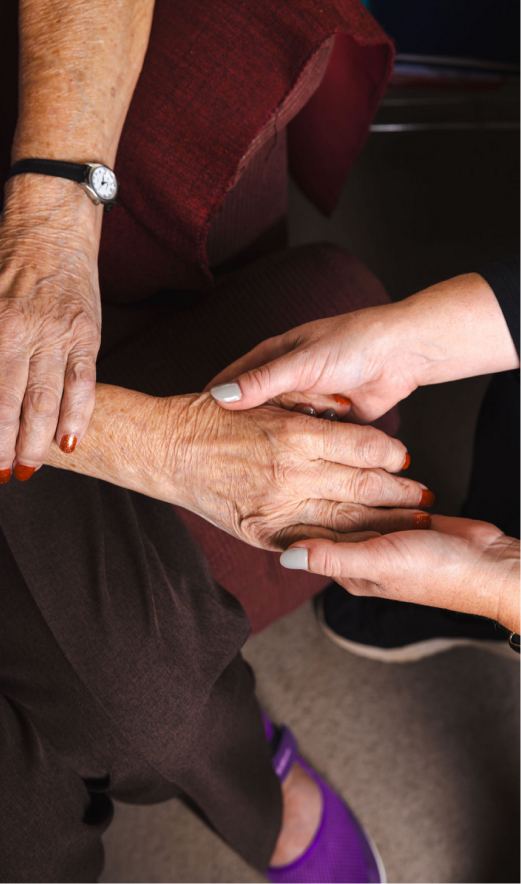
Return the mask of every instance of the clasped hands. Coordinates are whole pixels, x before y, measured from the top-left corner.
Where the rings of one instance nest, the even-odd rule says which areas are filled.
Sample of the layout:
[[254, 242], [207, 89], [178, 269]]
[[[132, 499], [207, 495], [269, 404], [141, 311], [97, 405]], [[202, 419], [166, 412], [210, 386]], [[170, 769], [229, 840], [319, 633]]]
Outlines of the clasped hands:
[[[211, 392], [224, 409], [236, 411], [257, 406], [267, 401], [291, 407], [292, 403], [306, 401], [318, 410], [334, 407], [353, 421], [374, 421], [419, 386], [519, 367], [519, 359], [499, 305], [487, 282], [475, 272], [446, 281], [404, 301], [309, 323], [260, 344], [214, 379]], [[365, 527], [379, 533], [337, 538], [318, 537], [311, 532], [282, 555], [281, 564], [329, 576], [355, 595], [376, 595], [488, 616], [519, 633], [519, 542], [488, 523], [471, 520], [432, 516], [432, 531], [410, 532], [403, 516], [402, 527], [378, 527], [378, 517]]]
[[421, 484], [398, 475], [407, 455], [402, 443], [373, 428], [323, 421], [270, 405], [234, 414], [224, 411], [208, 393], [159, 398], [99, 383], [92, 420], [81, 444], [73, 453], [64, 454], [54, 442], [46, 463], [93, 476], [193, 511], [229, 533], [254, 546], [281, 551], [299, 539], [313, 537], [353, 540], [366, 538], [368, 532], [382, 532], [412, 528], [425, 490]]
[[269, 405], [234, 414], [219, 408], [209, 394], [184, 398], [186, 403], [180, 419], [176, 400], [171, 400], [174, 413], [170, 461], [175, 466], [176, 498], [184, 506], [252, 545], [274, 550], [286, 549], [289, 544], [303, 537], [363, 539], [368, 531], [384, 532], [411, 528], [428, 491], [420, 483], [395, 475], [405, 464], [406, 450], [401, 442], [374, 428], [320, 420]]

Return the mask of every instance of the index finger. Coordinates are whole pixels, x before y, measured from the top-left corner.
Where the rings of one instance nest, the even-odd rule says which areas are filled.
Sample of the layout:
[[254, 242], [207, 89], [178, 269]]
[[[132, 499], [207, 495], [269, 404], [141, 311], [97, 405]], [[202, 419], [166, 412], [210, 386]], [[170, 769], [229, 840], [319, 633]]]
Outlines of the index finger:
[[399, 472], [409, 464], [406, 446], [399, 440], [388, 436], [384, 432], [373, 427], [347, 423], [337, 423], [326, 421], [308, 422], [307, 426], [311, 440], [311, 446], [322, 459], [353, 467], [368, 468], [380, 468], [390, 472]]

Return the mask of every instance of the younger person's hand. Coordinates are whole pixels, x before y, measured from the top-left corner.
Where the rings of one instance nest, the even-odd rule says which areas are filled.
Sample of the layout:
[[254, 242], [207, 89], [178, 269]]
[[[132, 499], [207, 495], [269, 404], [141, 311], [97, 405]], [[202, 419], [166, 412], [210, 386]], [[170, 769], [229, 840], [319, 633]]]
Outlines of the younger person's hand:
[[319, 410], [337, 407], [342, 418], [349, 410], [349, 421], [371, 423], [420, 386], [519, 367], [519, 359], [498, 301], [485, 279], [475, 272], [441, 283], [402, 301], [308, 323], [277, 337], [266, 340], [218, 375], [212, 382], [211, 393], [222, 407], [231, 410], [248, 409], [270, 401], [289, 407], [297, 402], [308, 401]]
[[312, 539], [298, 542], [281, 556], [281, 562], [285, 567], [302, 569], [331, 577], [353, 595], [376, 596], [485, 616], [497, 621], [512, 631], [519, 633], [519, 541], [505, 535], [493, 525], [479, 521], [424, 514], [424, 526], [432, 530], [408, 531], [370, 537], [363, 542], [347, 543], [321, 539]]

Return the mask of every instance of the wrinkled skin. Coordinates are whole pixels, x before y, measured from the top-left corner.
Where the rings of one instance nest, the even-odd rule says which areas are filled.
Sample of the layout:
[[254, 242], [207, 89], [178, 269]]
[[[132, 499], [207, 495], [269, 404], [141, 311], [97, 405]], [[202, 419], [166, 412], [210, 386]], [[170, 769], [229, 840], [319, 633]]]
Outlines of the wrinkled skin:
[[[97, 234], [92, 217], [93, 208], [81, 190], [58, 208], [45, 208], [45, 200], [36, 210], [34, 185], [29, 196], [27, 181], [16, 182], [16, 200], [7, 201], [0, 225], [0, 470], [12, 469], [18, 464], [37, 468], [43, 463], [54, 435], [59, 439], [70, 432], [80, 441], [87, 427], [94, 406], [95, 386], [95, 364], [100, 342], [101, 312], [97, 265]], [[66, 225], [62, 216], [65, 211], [68, 215]]]
[[405, 457], [405, 449], [402, 443], [371, 427], [334, 424], [268, 406], [241, 413], [232, 414], [220, 409], [206, 393], [187, 401], [182, 420], [176, 419], [176, 437], [172, 434], [171, 462], [176, 464], [176, 481], [182, 496], [182, 504], [250, 544], [270, 549], [285, 548], [292, 538], [302, 534], [302, 526], [320, 526], [335, 532], [360, 531], [370, 526], [375, 530], [389, 530], [392, 525], [411, 525], [413, 513], [378, 510], [374, 507], [418, 507], [423, 486], [411, 480], [391, 475], [388, 471], [400, 471]]
[[424, 486], [386, 471], [400, 471], [405, 457], [404, 444], [371, 427], [332, 423], [270, 406], [239, 413], [226, 412], [207, 394], [158, 399], [116, 387], [98, 384], [95, 410], [81, 449], [65, 456], [54, 444], [47, 463], [91, 475], [191, 510], [250, 545], [275, 550], [285, 549], [291, 542], [308, 535], [336, 538], [340, 533], [373, 530], [380, 532], [411, 527]]

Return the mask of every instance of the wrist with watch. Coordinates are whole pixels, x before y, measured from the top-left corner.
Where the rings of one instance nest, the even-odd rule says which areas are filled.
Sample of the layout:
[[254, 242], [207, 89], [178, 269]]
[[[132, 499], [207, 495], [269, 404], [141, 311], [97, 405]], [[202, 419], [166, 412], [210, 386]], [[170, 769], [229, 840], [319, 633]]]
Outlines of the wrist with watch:
[[95, 205], [102, 204], [105, 211], [110, 211], [116, 203], [119, 189], [118, 183], [114, 172], [104, 164], [98, 162], [81, 164], [57, 160], [32, 158], [17, 161], [9, 171], [7, 179], [20, 174], [31, 173], [63, 178], [74, 181], [81, 185]]

